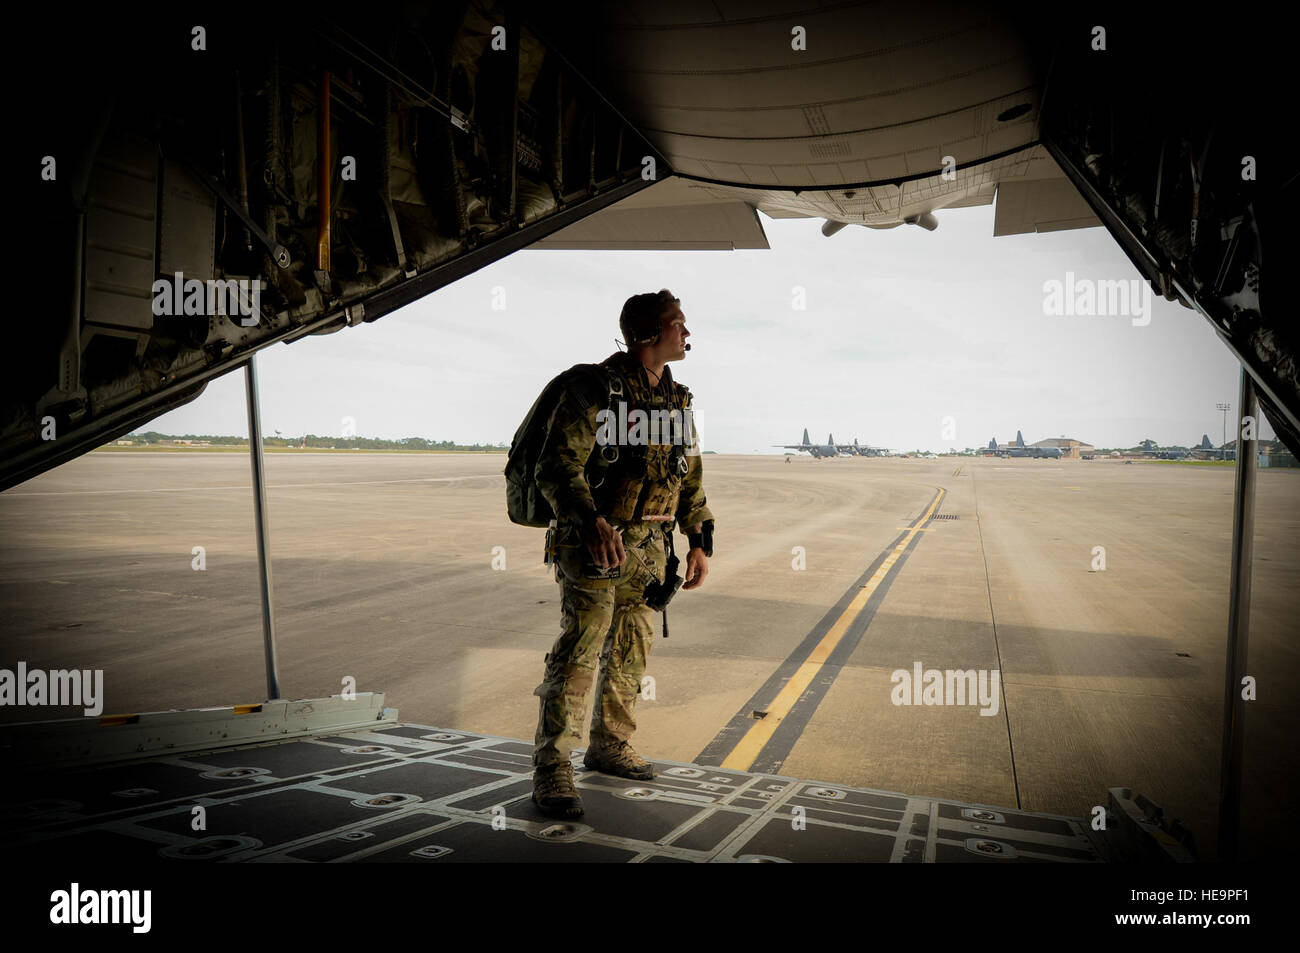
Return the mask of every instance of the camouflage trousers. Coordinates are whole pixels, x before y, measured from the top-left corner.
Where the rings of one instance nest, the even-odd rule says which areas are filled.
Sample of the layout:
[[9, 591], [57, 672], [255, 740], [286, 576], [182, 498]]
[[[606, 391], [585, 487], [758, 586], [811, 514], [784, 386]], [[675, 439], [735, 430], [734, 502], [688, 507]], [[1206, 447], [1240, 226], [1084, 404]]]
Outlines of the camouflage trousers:
[[601, 747], [629, 740], [636, 729], [634, 713], [642, 678], [654, 639], [655, 612], [644, 604], [645, 585], [664, 576], [666, 559], [662, 531], [652, 524], [635, 524], [621, 533], [627, 557], [619, 577], [601, 580], [584, 578], [584, 569], [593, 566], [591, 556], [574, 528], [559, 528], [556, 543], [556, 578], [561, 590], [561, 632], [545, 659], [544, 679], [533, 692], [541, 699], [533, 760], [536, 767], [567, 762], [573, 749], [581, 743], [588, 699], [595, 683], [595, 700], [591, 722], [589, 746]]

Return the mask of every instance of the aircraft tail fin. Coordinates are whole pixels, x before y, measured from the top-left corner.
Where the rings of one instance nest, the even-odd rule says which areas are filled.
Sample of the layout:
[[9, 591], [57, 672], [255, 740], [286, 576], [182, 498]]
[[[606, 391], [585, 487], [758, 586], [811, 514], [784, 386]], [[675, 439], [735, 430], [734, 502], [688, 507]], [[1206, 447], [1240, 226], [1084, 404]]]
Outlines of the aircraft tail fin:
[[1016, 446], [1022, 448], [1025, 446], [1023, 439], [1022, 433], [1018, 429], [1016, 436]]
[[806, 446], [810, 445], [810, 442], [808, 430], [805, 428], [803, 432], [802, 445]]

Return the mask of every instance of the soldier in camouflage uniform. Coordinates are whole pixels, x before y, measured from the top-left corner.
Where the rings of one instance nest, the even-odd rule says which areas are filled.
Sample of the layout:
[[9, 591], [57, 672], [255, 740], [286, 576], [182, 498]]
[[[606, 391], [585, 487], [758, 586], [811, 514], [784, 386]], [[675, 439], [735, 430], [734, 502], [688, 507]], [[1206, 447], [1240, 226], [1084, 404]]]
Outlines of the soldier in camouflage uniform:
[[[580, 743], [587, 703], [594, 683], [595, 695], [585, 766], [628, 778], [654, 778], [653, 767], [634, 752], [628, 742], [636, 727], [634, 710], [654, 635], [654, 611], [645, 604], [645, 586], [665, 578], [665, 541], [675, 522], [690, 539], [683, 589], [696, 589], [707, 575], [713, 517], [705, 502], [698, 444], [686, 451], [665, 432], [652, 444], [625, 432], [616, 461], [608, 465], [592, 487], [587, 478], [587, 459], [607, 446], [613, 426], [602, 434], [604, 400], [593, 401], [568, 390], [557, 404], [535, 471], [537, 487], [557, 515], [553, 547], [556, 576], [561, 588], [561, 633], [547, 655], [544, 680], [533, 692], [541, 698], [534, 753], [534, 801], [546, 815], [575, 818], [584, 812], [574, 783], [570, 752]], [[685, 358], [687, 332], [679, 301], [666, 289], [628, 299], [619, 322], [629, 352], [617, 352], [601, 363], [617, 372], [627, 409], [689, 412], [690, 391], [673, 381], [665, 363]], [[596, 578], [605, 569], [611, 578]]]

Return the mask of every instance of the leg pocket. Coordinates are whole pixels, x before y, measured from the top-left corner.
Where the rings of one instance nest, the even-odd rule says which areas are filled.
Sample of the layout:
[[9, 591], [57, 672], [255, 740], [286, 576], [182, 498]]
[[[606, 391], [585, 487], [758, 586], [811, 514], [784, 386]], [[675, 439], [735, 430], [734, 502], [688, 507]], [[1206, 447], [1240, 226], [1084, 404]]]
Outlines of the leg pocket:
[[666, 560], [666, 553], [661, 535], [655, 533], [646, 539], [637, 549], [637, 566], [639, 571], [629, 583], [643, 599], [644, 588], [656, 579], [661, 581], [665, 580]]

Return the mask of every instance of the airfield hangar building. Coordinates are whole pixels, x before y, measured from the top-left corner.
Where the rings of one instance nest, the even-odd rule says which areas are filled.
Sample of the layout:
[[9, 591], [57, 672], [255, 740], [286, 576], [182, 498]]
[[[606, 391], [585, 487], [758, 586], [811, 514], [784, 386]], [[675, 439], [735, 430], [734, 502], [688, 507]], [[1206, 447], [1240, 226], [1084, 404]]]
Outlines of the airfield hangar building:
[[1060, 437], [1062, 438], [1048, 438], [1029, 445], [1033, 447], [1044, 448], [1060, 448], [1063, 457], [1078, 459], [1084, 453], [1091, 453], [1095, 450], [1094, 446], [1072, 438]]

